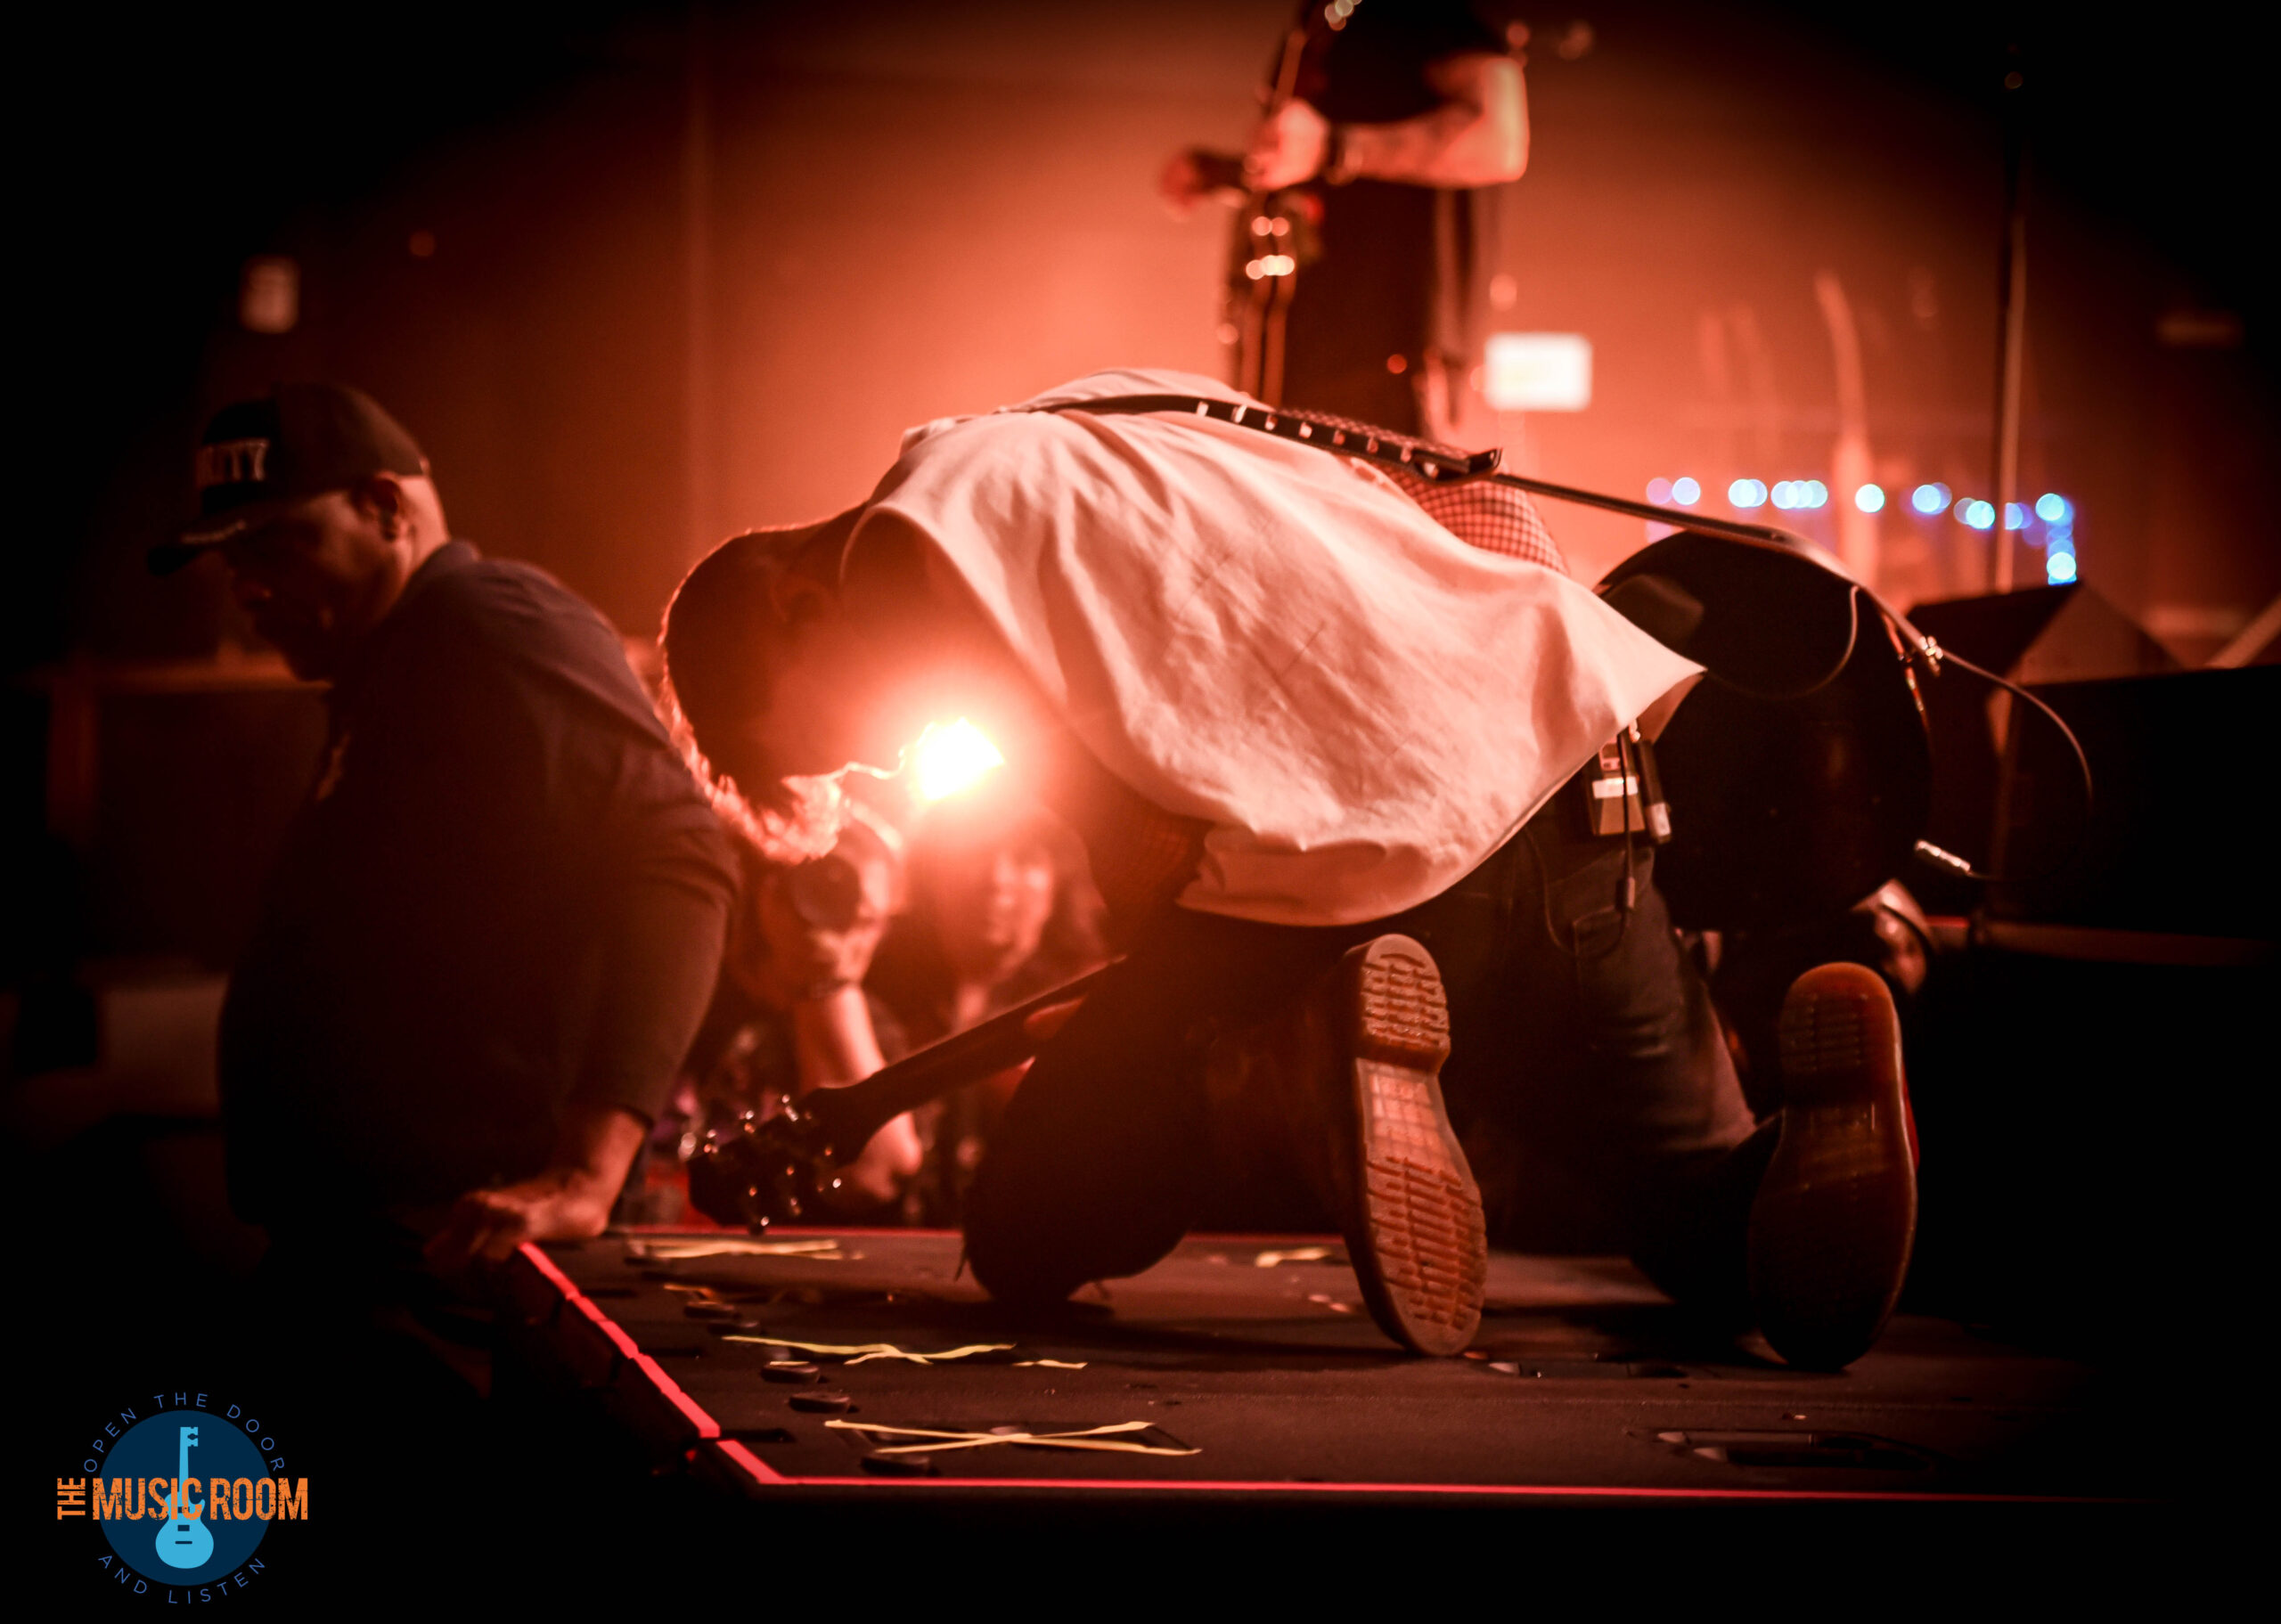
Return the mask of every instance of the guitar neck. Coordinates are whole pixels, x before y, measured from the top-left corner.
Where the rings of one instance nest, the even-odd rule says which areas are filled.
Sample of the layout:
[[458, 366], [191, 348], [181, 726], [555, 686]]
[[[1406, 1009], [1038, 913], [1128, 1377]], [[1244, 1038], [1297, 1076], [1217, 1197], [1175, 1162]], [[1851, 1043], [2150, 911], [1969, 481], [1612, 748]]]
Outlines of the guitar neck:
[[1034, 1057], [1042, 1044], [1028, 1030], [1029, 1020], [1044, 1011], [1079, 999], [1093, 990], [1116, 961], [1024, 1001], [971, 1028], [920, 1049], [855, 1084], [813, 1091], [802, 1100], [800, 1108], [819, 1124], [839, 1162], [854, 1159], [879, 1130], [898, 1115]]
[[186, 1522], [191, 1517], [190, 1506], [191, 1499], [189, 1458], [191, 1450], [196, 1442], [195, 1428], [180, 1428], [177, 1478], [171, 1521]]

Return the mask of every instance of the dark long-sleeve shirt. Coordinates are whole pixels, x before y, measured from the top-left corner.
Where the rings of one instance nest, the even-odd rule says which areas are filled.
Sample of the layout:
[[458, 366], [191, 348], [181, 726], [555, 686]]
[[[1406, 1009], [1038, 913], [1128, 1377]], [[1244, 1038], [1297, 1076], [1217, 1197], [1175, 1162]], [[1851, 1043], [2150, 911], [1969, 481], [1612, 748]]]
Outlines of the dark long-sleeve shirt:
[[559, 1111], [574, 1102], [656, 1114], [713, 989], [736, 871], [725, 839], [630, 671], [616, 632], [593, 609], [545, 574], [453, 542], [428, 559], [333, 688], [328, 757], [271, 880], [255, 938], [233, 980], [223, 1017], [221, 1065], [233, 1201], [243, 1215], [277, 1229], [323, 1228], [444, 1203], [470, 1189], [533, 1175], [552, 1159]]
[[[1418, 369], [1431, 354], [1462, 333], [1472, 262], [1479, 250], [1470, 193], [1363, 177], [1341, 186], [1314, 184], [1321, 256], [1300, 270], [1288, 321], [1283, 399], [1292, 405], [1318, 408], [1409, 433], [1422, 429], [1415, 388]], [[1432, 111], [1446, 99], [1427, 78], [1429, 65], [1460, 53], [1500, 53], [1505, 44], [1465, 0], [1399, 0], [1358, 5], [1341, 29], [1312, 29], [1296, 92], [1333, 124], [1395, 124]]]

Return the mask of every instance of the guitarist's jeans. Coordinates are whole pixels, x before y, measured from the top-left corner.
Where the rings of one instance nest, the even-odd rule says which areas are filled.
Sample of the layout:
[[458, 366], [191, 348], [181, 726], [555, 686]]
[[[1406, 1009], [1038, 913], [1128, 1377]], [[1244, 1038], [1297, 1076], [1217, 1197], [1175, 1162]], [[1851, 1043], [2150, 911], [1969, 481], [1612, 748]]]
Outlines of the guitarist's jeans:
[[1254, 1027], [1314, 984], [1349, 947], [1390, 931], [1413, 935], [1433, 952], [1449, 994], [1452, 1054], [1443, 1073], [1445, 1095], [1483, 1187], [1493, 1240], [1616, 1242], [1672, 1293], [1718, 1314], [1738, 1313], [1744, 1302], [1744, 1239], [1751, 1198], [1773, 1146], [1773, 1123], [1755, 1132], [1701, 980], [1675, 940], [1643, 841], [1631, 857], [1639, 892], [1628, 922], [1615, 906], [1627, 861], [1622, 840], [1588, 837], [1566, 790], [1511, 841], [1452, 889], [1400, 916], [1346, 927], [1289, 928], [1165, 909], [1034, 1064], [994, 1134], [971, 1193], [967, 1228], [969, 1260], [982, 1285], [1005, 1300], [1059, 1299], [1090, 1280], [1135, 1274], [1161, 1260], [1215, 1201], [1204, 1050], [1216, 1037]]

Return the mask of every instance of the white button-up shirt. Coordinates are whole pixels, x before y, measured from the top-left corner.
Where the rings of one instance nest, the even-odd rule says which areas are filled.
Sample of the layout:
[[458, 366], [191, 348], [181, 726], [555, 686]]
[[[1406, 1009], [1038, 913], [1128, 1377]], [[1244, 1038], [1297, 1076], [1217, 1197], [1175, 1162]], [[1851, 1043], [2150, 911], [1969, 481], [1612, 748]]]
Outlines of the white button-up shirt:
[[[1397, 913], [1448, 888], [1512, 836], [1611, 736], [1697, 671], [1558, 571], [1466, 545], [1366, 462], [1193, 415], [1014, 409], [915, 428], [866, 510], [896, 514], [928, 537], [1079, 739], [1108, 771], [1159, 807], [1210, 825], [1199, 870], [1177, 900], [1199, 911], [1288, 925], [1350, 924]], [[1184, 373], [1099, 372], [1025, 406], [1128, 394], [1180, 393], [1240, 399], [1224, 386]]]

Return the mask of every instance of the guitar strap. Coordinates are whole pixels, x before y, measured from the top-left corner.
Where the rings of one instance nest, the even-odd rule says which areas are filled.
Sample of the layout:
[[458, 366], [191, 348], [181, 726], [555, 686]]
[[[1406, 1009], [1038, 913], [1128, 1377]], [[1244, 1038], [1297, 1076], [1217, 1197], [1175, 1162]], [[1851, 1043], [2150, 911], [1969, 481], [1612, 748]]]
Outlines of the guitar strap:
[[1130, 395], [1050, 403], [1021, 409], [1057, 412], [1070, 411], [1111, 414], [1174, 412], [1219, 421], [1369, 461], [1437, 486], [1453, 486], [1496, 475], [1503, 456], [1500, 448], [1470, 453], [1330, 414], [1258, 404], [1255, 402], [1166, 393]]
[[1567, 560], [1528, 494], [1492, 477], [1502, 453], [1470, 453], [1354, 420], [1312, 411], [1265, 407], [1255, 402], [1166, 394], [1116, 396], [1096, 401], [1051, 404], [1025, 410], [1176, 413], [1191, 419], [1201, 418], [1309, 445], [1376, 464], [1427, 515], [1471, 546], [1568, 574]]

